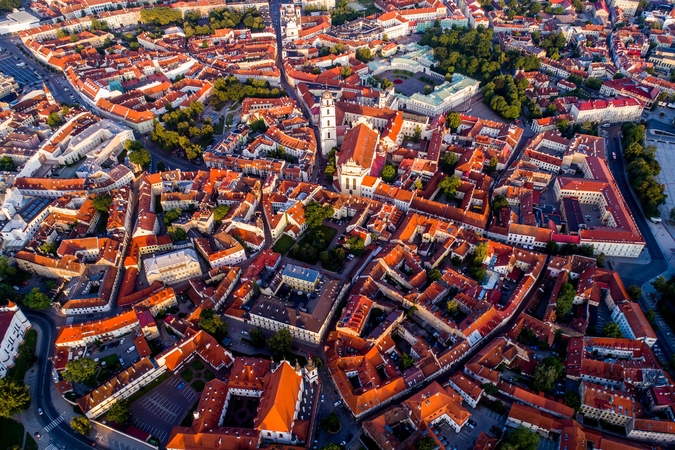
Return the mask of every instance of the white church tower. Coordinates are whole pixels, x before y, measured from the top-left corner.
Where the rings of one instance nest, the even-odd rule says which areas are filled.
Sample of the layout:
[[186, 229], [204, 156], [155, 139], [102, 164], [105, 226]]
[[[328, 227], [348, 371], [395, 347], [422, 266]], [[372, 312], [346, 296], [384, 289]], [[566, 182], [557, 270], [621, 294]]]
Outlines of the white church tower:
[[323, 93], [320, 103], [320, 125], [321, 141], [322, 155], [326, 157], [328, 153], [333, 147], [337, 146], [337, 134], [336, 129], [337, 125], [336, 120], [336, 116], [334, 100], [332, 94], [328, 91]]

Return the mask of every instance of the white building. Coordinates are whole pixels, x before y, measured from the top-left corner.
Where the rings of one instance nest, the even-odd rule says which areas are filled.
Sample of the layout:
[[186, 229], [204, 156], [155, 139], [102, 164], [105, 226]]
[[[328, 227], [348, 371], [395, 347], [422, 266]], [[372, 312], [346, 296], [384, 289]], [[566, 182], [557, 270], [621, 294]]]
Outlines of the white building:
[[644, 107], [643, 103], [633, 97], [617, 98], [609, 100], [591, 100], [579, 102], [572, 105], [570, 112], [574, 118], [575, 122], [580, 123], [588, 121], [598, 123], [633, 122], [639, 120], [643, 111]]
[[341, 192], [352, 195], [361, 196], [361, 187], [365, 177], [370, 175], [376, 155], [376, 150], [379, 144], [380, 134], [371, 127], [370, 124], [361, 122], [346, 133], [344, 141], [337, 156], [337, 175]]
[[162, 255], [149, 258], [144, 261], [146, 276], [149, 284], [157, 280], [167, 284], [174, 284], [202, 274], [200, 265], [197, 254], [193, 249], [187, 248]]
[[5, 377], [8, 371], [14, 364], [15, 359], [18, 355], [19, 347], [23, 342], [26, 331], [31, 328], [31, 324], [15, 303], [10, 302], [5, 306], [0, 308], [0, 333], [2, 334], [0, 346], [0, 379]]
[[36, 27], [39, 25], [39, 19], [28, 12], [22, 11], [6, 15], [7, 19], [3, 21], [0, 21], [0, 35], [6, 35], [4, 34], [14, 33]]

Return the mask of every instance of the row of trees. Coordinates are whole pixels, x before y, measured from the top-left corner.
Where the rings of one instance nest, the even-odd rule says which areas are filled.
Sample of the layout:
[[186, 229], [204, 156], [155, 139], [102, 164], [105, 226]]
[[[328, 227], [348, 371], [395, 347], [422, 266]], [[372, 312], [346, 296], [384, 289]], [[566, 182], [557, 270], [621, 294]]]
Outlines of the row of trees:
[[232, 75], [226, 78], [220, 78], [215, 81], [210, 102], [212, 106], [217, 107], [228, 101], [239, 101], [244, 98], [253, 97], [261, 97], [265, 98], [276, 97], [283, 97], [287, 95], [285, 91], [277, 88], [270, 89], [268, 81], [249, 79], [244, 83], [242, 83]]
[[665, 186], [659, 183], [655, 177], [661, 172], [661, 167], [656, 158], [656, 147], [650, 146], [643, 147], [646, 126], [633, 123], [627, 123], [622, 126], [624, 157], [628, 163], [626, 170], [629, 179], [646, 215], [650, 217], [660, 215], [659, 207], [666, 202]]

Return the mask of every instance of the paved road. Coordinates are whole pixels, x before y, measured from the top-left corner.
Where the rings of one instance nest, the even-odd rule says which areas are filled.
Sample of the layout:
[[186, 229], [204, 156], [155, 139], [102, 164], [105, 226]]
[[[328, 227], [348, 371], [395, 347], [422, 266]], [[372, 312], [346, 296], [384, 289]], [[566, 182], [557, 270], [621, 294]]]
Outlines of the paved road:
[[49, 427], [49, 432], [42, 433], [44, 439], [47, 433], [51, 443], [59, 447], [78, 450], [91, 449], [91, 442], [82, 436], [75, 434], [66, 422], [59, 419], [62, 413], [56, 410], [52, 402], [50, 393], [53, 383], [51, 376], [52, 364], [49, 357], [53, 346], [53, 323], [43, 315], [32, 312], [24, 312], [33, 325], [40, 328], [41, 341], [40, 345], [43, 350], [39, 356], [36, 364], [38, 373], [37, 386], [31, 407], [40, 407], [44, 412], [42, 416], [37, 416], [40, 423], [43, 427]]
[[620, 263], [620, 274], [626, 286], [634, 284], [640, 286], [668, 269], [668, 264], [659, 245], [650, 228], [639, 204], [629, 186], [619, 142], [621, 125], [615, 125], [607, 129], [607, 152], [610, 156], [614, 151], [617, 155], [616, 159], [608, 158], [609, 166], [615, 178], [623, 196], [633, 214], [634, 219], [646, 243], [645, 249], [649, 252], [651, 259], [651, 264], [647, 265]]

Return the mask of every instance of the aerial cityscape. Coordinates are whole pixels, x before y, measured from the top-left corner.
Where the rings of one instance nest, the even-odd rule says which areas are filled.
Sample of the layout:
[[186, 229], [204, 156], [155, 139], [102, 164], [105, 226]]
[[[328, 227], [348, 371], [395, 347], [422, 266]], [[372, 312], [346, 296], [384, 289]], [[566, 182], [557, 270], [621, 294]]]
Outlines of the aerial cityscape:
[[0, 450], [302, 450], [675, 450], [675, 2], [656, 0], [201, 0], [188, 1], [0, 0]]

